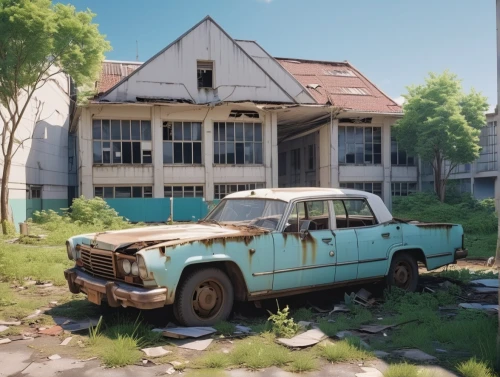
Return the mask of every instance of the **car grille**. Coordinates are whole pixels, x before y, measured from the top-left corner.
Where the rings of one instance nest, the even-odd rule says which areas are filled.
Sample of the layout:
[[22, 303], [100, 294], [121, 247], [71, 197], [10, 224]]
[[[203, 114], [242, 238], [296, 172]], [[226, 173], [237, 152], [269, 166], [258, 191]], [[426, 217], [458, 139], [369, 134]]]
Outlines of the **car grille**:
[[81, 248], [80, 252], [84, 270], [94, 275], [102, 277], [111, 279], [115, 279], [114, 257], [113, 253], [109, 251], [95, 250], [90, 250], [85, 248]]

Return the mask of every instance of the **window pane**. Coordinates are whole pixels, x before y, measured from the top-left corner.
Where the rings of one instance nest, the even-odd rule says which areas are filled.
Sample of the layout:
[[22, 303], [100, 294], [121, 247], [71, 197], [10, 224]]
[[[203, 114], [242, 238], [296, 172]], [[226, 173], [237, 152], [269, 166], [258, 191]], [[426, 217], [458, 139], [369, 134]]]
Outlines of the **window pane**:
[[172, 128], [168, 126], [164, 126], [166, 127], [163, 127], [163, 140], [172, 140]]
[[235, 123], [235, 140], [238, 141], [243, 141], [243, 123]]
[[103, 163], [110, 163], [111, 161], [110, 157], [111, 153], [109, 150], [108, 151], [104, 151], [103, 154]]
[[186, 164], [190, 164], [193, 162], [192, 159], [192, 143], [184, 143], [184, 163]]
[[113, 163], [121, 163], [121, 142], [114, 142], [112, 143], [113, 147]]
[[203, 186], [196, 186], [195, 189], [195, 197], [203, 197]]
[[201, 129], [201, 123], [195, 122], [193, 122], [192, 125], [192, 140], [202, 140]]
[[131, 188], [129, 187], [115, 187], [115, 198], [130, 198], [131, 196]]
[[104, 187], [104, 198], [112, 198], [114, 197], [113, 188], [114, 187]]
[[122, 136], [122, 140], [130, 140], [130, 121], [121, 121], [121, 128]]
[[225, 142], [224, 141], [226, 140], [225, 131], [225, 124], [223, 123], [219, 123], [219, 141]]
[[214, 141], [219, 141], [219, 123], [214, 123], [214, 129], [213, 133], [214, 133], [213, 135]]
[[399, 164], [402, 165], [406, 165], [406, 151], [402, 150], [399, 150], [398, 156]]
[[132, 145], [132, 155], [133, 157], [132, 162], [135, 163], [141, 163], [141, 143], [139, 142], [133, 142]]
[[143, 188], [143, 193], [144, 193], [143, 197], [146, 198], [152, 198], [152, 187], [150, 186], [146, 186], [144, 187]]
[[145, 151], [144, 149], [142, 159], [142, 163], [152, 163], [152, 152], [150, 151]]
[[96, 163], [102, 163], [102, 145], [100, 141], [94, 141], [93, 144], [93, 162]]
[[180, 122], [175, 122], [174, 125], [174, 140], [182, 140], [182, 123]]
[[182, 158], [183, 158], [183, 154], [182, 143], [174, 143], [174, 163], [183, 163]]
[[132, 149], [131, 142], [123, 142], [122, 145], [122, 163], [132, 163]]
[[234, 141], [234, 123], [227, 123], [226, 126], [226, 140], [229, 141]]
[[194, 197], [194, 187], [192, 186], [184, 186], [184, 197]]
[[93, 139], [101, 139], [101, 120], [93, 120]]
[[261, 164], [263, 163], [262, 152], [262, 143], [256, 143], [254, 144], [255, 148], [255, 164]]
[[214, 142], [214, 163], [217, 164], [218, 164], [220, 160], [219, 153], [219, 142]]
[[183, 197], [183, 190], [182, 186], [174, 186], [173, 189], [173, 197]]
[[140, 126], [140, 121], [131, 121], [131, 132], [132, 140], [140, 140], [141, 135]]
[[262, 141], [262, 124], [255, 124], [254, 127], [255, 137], [255, 141]]
[[234, 143], [232, 142], [230, 142], [226, 144], [226, 148], [227, 164], [234, 164], [235, 162]]
[[253, 143], [249, 142], [246, 142], [245, 145], [245, 164], [253, 164], [254, 162], [254, 158]]
[[141, 128], [142, 140], [151, 140], [151, 122], [149, 121], [142, 121], [141, 124]]
[[226, 163], [226, 153], [225, 149], [226, 143], [224, 142], [220, 142], [219, 145], [219, 163], [224, 164]]
[[184, 131], [184, 135], [183, 140], [192, 140], [191, 135], [191, 123], [189, 122], [184, 122], [183, 127]]
[[173, 163], [173, 157], [172, 146], [172, 142], [163, 142], [163, 163], [165, 164], [169, 164]]
[[164, 189], [164, 197], [171, 197], [172, 195], [172, 187], [170, 186], [165, 186]]
[[135, 186], [137, 187], [132, 187], [132, 196], [135, 198], [142, 198], [142, 187], [138, 186], [140, 187]]
[[196, 164], [200, 164], [202, 163], [202, 159], [201, 154], [202, 156], [201, 149], [201, 143], [197, 142], [193, 143], [193, 163]]
[[102, 123], [102, 139], [105, 140], [110, 140], [110, 127], [109, 120], [103, 120]]
[[120, 129], [121, 131], [120, 121], [118, 120], [112, 120], [111, 123], [111, 139], [114, 140], [121, 140], [121, 134]]
[[94, 196], [97, 197], [101, 197], [102, 199], [103, 195], [103, 188], [101, 187], [95, 187], [94, 192]]
[[244, 159], [245, 152], [244, 147], [244, 143], [236, 143], [236, 164], [244, 164], [245, 162], [245, 157]]
[[253, 124], [246, 124], [244, 125], [245, 135], [245, 140], [246, 142], [253, 141], [254, 139], [253, 128]]

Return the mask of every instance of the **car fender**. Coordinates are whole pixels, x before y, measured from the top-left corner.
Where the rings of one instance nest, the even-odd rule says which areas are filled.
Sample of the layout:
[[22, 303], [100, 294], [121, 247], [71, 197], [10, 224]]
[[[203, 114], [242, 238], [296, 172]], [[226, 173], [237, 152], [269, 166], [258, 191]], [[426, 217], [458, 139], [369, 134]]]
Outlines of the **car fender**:
[[388, 255], [387, 257], [388, 263], [386, 273], [385, 275], [388, 275], [392, 261], [394, 254], [401, 251], [412, 251], [419, 250], [423, 256], [424, 260], [422, 261], [427, 265], [426, 256], [424, 252], [420, 246], [416, 245], [403, 245], [399, 244], [401, 245], [395, 245], [391, 247], [388, 251]]

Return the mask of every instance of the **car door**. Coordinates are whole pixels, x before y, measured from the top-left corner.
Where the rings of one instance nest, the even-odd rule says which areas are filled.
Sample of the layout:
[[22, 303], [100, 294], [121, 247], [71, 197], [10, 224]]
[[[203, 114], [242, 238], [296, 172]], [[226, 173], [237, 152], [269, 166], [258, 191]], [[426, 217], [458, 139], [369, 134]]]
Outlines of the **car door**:
[[336, 262], [335, 241], [331, 229], [332, 219], [331, 215], [330, 204], [328, 200], [307, 200], [294, 203], [287, 225], [282, 233], [274, 233], [275, 252], [273, 290], [280, 290], [301, 288], [318, 285], [329, 284], [335, 282], [335, 266]]
[[357, 235], [355, 230], [347, 227], [347, 214], [343, 200], [333, 200], [334, 220], [334, 228], [333, 233], [335, 238], [336, 254], [336, 261], [337, 263], [335, 275], [335, 282], [339, 282], [357, 279], [359, 257], [358, 248]]
[[357, 199], [349, 199], [343, 201], [347, 214], [348, 226], [354, 230], [357, 236], [358, 254], [359, 259], [357, 277], [359, 279], [384, 276], [388, 268], [388, 252], [392, 246], [401, 244], [402, 240], [402, 231], [400, 225], [389, 223], [379, 224], [367, 200], [363, 198]]

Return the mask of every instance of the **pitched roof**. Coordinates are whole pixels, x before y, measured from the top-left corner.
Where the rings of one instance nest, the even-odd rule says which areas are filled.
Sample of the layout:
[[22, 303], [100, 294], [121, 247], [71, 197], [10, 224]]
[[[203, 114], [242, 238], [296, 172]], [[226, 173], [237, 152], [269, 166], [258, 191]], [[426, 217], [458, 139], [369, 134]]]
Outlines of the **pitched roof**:
[[348, 62], [330, 62], [299, 59], [279, 58], [274, 58], [300, 82], [314, 97], [321, 104], [332, 104], [346, 109], [367, 112], [388, 113], [402, 113], [402, 108], [378, 88], [360, 72]]
[[102, 64], [102, 68], [99, 79], [96, 84], [97, 93], [100, 94], [105, 92], [115, 85], [124, 78], [131, 74], [134, 71], [144, 63], [140, 62], [117, 61], [109, 60], [105, 60]]

